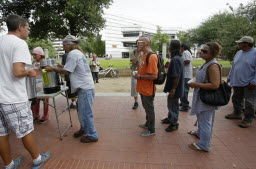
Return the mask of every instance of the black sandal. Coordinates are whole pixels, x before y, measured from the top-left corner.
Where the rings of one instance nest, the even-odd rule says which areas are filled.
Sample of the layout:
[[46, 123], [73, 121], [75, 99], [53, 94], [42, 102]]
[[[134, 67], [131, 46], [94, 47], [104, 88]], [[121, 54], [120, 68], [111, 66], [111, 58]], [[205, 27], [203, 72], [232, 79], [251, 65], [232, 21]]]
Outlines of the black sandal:
[[187, 133], [193, 136], [194, 136], [199, 139], [199, 136], [197, 135], [197, 131], [194, 131], [192, 130]]

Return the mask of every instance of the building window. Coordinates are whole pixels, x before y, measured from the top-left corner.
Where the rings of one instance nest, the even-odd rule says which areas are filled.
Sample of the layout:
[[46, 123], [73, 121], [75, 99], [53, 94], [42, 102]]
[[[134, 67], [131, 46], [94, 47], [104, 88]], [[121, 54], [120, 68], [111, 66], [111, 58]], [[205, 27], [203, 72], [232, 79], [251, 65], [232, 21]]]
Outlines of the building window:
[[123, 37], [138, 37], [139, 36], [139, 32], [123, 32]]
[[135, 43], [131, 42], [123, 42], [123, 46], [126, 47], [136, 47], [136, 43], [134, 42]]
[[143, 32], [143, 36], [145, 36], [149, 38], [150, 38], [155, 34], [147, 32]]
[[129, 58], [129, 52], [122, 52], [122, 58]]

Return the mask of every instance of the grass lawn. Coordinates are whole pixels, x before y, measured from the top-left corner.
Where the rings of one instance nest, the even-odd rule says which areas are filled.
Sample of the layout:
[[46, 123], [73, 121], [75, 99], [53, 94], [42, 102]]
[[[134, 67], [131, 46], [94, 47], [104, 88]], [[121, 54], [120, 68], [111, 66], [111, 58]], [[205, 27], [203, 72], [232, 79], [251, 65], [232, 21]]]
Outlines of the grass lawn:
[[[130, 63], [129, 59], [113, 59], [109, 60], [101, 59], [98, 61], [100, 61], [101, 67], [106, 68], [112, 65], [114, 69], [115, 68], [128, 68], [130, 67]], [[194, 68], [195, 67], [202, 65], [205, 62], [202, 60], [196, 60], [192, 62]], [[224, 67], [229, 67], [231, 66], [230, 61], [225, 61], [221, 60], [217, 62], [222, 65]], [[166, 58], [165, 62], [168, 61]]]
[[109, 60], [101, 59], [98, 61], [100, 61], [101, 67], [106, 68], [112, 66], [114, 67], [112, 68], [129, 68], [130, 66], [130, 60], [128, 59], [113, 59]]

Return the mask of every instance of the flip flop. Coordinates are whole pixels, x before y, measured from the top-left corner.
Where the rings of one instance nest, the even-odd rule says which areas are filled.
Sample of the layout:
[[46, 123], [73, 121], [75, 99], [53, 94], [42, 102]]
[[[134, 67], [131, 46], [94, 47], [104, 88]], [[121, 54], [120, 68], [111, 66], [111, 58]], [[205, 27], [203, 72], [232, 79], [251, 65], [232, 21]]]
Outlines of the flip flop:
[[209, 152], [207, 151], [202, 149], [195, 143], [191, 143], [193, 144], [189, 144], [188, 147], [193, 150], [198, 151], [205, 152]]
[[197, 135], [197, 131], [192, 131], [194, 130], [190, 131], [187, 133], [193, 136], [194, 136], [199, 139], [199, 136]]

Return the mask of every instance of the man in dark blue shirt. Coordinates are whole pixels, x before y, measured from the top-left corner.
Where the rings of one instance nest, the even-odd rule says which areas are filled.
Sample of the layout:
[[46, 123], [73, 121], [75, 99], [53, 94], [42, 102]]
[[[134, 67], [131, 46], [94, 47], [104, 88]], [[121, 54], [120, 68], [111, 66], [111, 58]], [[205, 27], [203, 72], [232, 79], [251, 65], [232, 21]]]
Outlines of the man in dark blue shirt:
[[167, 76], [166, 85], [165, 83], [164, 91], [165, 93], [169, 93], [168, 96], [167, 101], [168, 113], [168, 117], [162, 120], [163, 125], [164, 124], [169, 124], [169, 125], [166, 129], [165, 128], [166, 132], [171, 132], [178, 129], [179, 123], [178, 124], [179, 108], [179, 98], [182, 97], [184, 89], [184, 62], [182, 58], [181, 57], [180, 49], [181, 45], [179, 41], [177, 40], [172, 40], [170, 44], [169, 51], [171, 55], [171, 61], [168, 69]]

